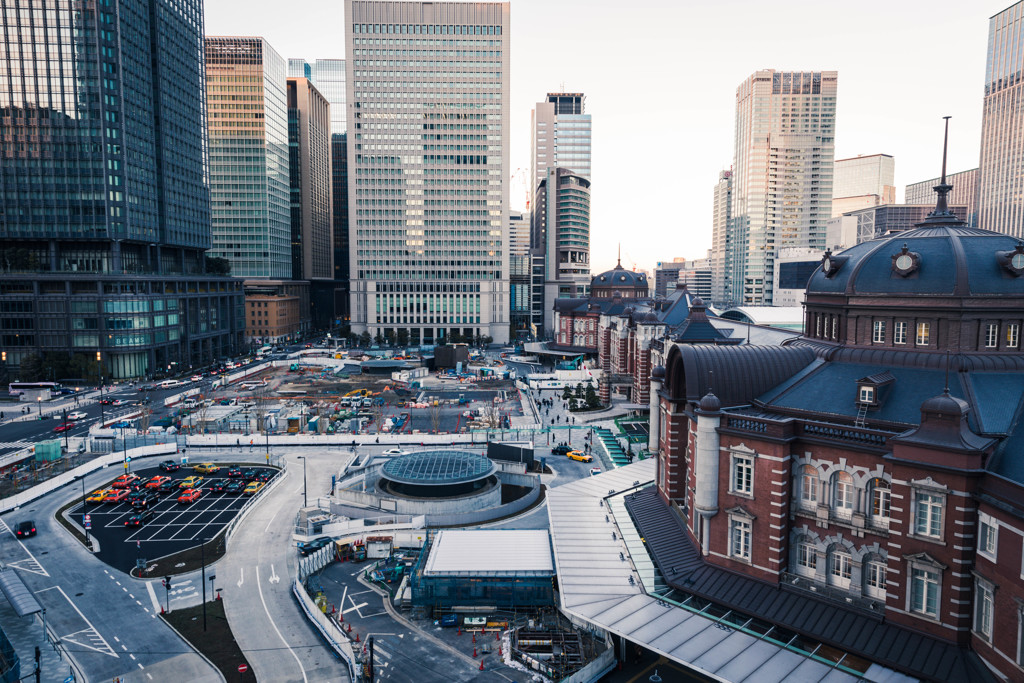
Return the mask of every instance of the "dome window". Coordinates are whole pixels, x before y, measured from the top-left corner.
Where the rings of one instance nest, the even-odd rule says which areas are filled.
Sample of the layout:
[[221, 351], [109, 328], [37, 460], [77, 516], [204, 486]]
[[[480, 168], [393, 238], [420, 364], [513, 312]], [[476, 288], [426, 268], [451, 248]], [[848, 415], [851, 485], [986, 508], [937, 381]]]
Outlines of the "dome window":
[[902, 277], [906, 277], [917, 271], [920, 265], [920, 256], [918, 253], [909, 251], [908, 246], [904, 244], [901, 251], [892, 255], [892, 270]]
[[832, 278], [842, 268], [846, 261], [847, 257], [833, 255], [831, 250], [825, 252], [821, 265], [823, 273], [826, 278]]
[[1015, 277], [1018, 277], [1024, 274], [1024, 242], [1018, 242], [1014, 251], [1003, 251], [997, 252], [997, 259], [1002, 267]]

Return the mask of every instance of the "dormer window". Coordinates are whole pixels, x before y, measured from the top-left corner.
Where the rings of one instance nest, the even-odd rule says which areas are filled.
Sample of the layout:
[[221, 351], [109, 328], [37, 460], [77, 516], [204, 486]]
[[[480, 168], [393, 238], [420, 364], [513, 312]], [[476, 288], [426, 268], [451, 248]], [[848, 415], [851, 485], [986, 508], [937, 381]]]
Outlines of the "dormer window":
[[906, 277], [919, 269], [921, 257], [918, 253], [909, 251], [908, 246], [904, 244], [901, 251], [892, 255], [892, 270], [901, 277]]
[[875, 401], [875, 388], [872, 386], [861, 385], [859, 391], [859, 403], [866, 404], [873, 404]]
[[857, 398], [856, 402], [859, 407], [875, 410], [881, 408], [889, 392], [889, 388], [895, 381], [895, 377], [888, 371], [883, 371], [857, 380]]
[[1011, 251], [1003, 251], [997, 252], [997, 260], [1007, 271], [1015, 277], [1018, 277], [1024, 274], [1024, 242], [1018, 242], [1015, 249]]

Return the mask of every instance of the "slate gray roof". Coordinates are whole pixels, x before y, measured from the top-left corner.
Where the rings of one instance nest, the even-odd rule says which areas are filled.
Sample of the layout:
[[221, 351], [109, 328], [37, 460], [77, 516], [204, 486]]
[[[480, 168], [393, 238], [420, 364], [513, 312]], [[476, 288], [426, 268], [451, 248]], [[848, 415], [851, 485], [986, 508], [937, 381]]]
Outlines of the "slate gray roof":
[[668, 584], [680, 592], [699, 596], [748, 615], [755, 616], [819, 641], [922, 678], [939, 681], [977, 683], [996, 680], [973, 652], [884, 621], [883, 616], [847, 608], [840, 604], [819, 599], [785, 586], [779, 587], [705, 563], [681, 522], [658, 495], [654, 486], [626, 498], [626, 506], [645, 540], [650, 553]]

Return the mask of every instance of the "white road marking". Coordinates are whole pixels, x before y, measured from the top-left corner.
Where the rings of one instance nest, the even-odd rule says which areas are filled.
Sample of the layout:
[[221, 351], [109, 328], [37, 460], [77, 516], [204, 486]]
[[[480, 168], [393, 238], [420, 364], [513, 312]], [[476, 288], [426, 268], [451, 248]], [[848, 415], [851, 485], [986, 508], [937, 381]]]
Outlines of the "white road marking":
[[142, 606], [142, 602], [136, 599], [135, 602], [136, 600], [137, 605]]
[[114, 636], [114, 641], [119, 642], [120, 642], [119, 638], [116, 636]]
[[140, 663], [137, 663], [137, 665], [139, 668], [144, 670], [144, 666]]
[[123, 644], [121, 646], [124, 651], [127, 651], [127, 647]]
[[[60, 586], [52, 586], [35, 592], [40, 593], [49, 590], [57, 590], [71, 606], [81, 618], [89, 627], [71, 634], [63, 637], [64, 640], [71, 640], [77, 644], [114, 657], [118, 659], [119, 656], [99, 633], [93, 625], [70, 599]], [[102, 648], [98, 646], [74, 640], [74, 636], [84, 633], [87, 638], [94, 643], [101, 644]]]
[[388, 659], [392, 659], [392, 655], [383, 649], [378, 645], [374, 649], [375, 654], [379, 654], [383, 656]]
[[267, 527], [265, 528], [265, 532], [267, 532], [268, 531], [278, 512], [275, 512], [268, 523]]
[[236, 585], [240, 588], [243, 585], [244, 581], [244, 567], [240, 569], [240, 578]]
[[[362, 607], [369, 604], [365, 602], [355, 605], [353, 600], [353, 606], [347, 609], [344, 609], [342, 613], [345, 614], [354, 610], [358, 611]], [[358, 614], [362, 617], [361, 613]]]
[[147, 591], [151, 599], [151, 603], [154, 609], [154, 612], [159, 612], [160, 607], [159, 603], [153, 584], [155, 582], [146, 582]]
[[136, 660], [136, 656], [135, 658], [134, 654], [129, 653], [129, 656], [133, 661]]
[[129, 593], [129, 597], [133, 599], [135, 599], [135, 596], [134, 595]]
[[303, 682], [308, 683], [308, 678], [300, 660], [295, 652], [283, 637], [274, 620], [269, 613], [262, 591], [262, 587], [258, 579], [258, 565], [255, 569], [258, 592], [266, 614], [271, 625], [281, 641], [292, 655], [302, 672]]
[[273, 563], [271, 566], [272, 573], [268, 580], [271, 583], [280, 583], [280, 577], [276, 575], [276, 573]]
[[345, 603], [346, 598], [348, 591], [348, 587], [347, 584], [344, 588], [343, 594], [341, 600], [339, 604], [339, 606], [343, 608]]
[[[146, 674], [149, 679], [152, 680], [152, 678], [151, 674], [148, 673]], [[141, 665], [140, 666], [141, 668]]]

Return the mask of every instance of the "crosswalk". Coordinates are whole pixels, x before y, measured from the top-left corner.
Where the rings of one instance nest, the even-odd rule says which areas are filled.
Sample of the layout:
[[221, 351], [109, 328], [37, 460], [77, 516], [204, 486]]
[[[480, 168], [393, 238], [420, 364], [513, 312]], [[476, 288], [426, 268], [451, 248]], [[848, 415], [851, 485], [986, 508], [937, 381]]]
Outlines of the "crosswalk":
[[16, 441], [14, 442], [0, 442], [0, 450], [9, 449], [18, 449], [27, 447], [32, 445], [32, 442], [24, 441]]

